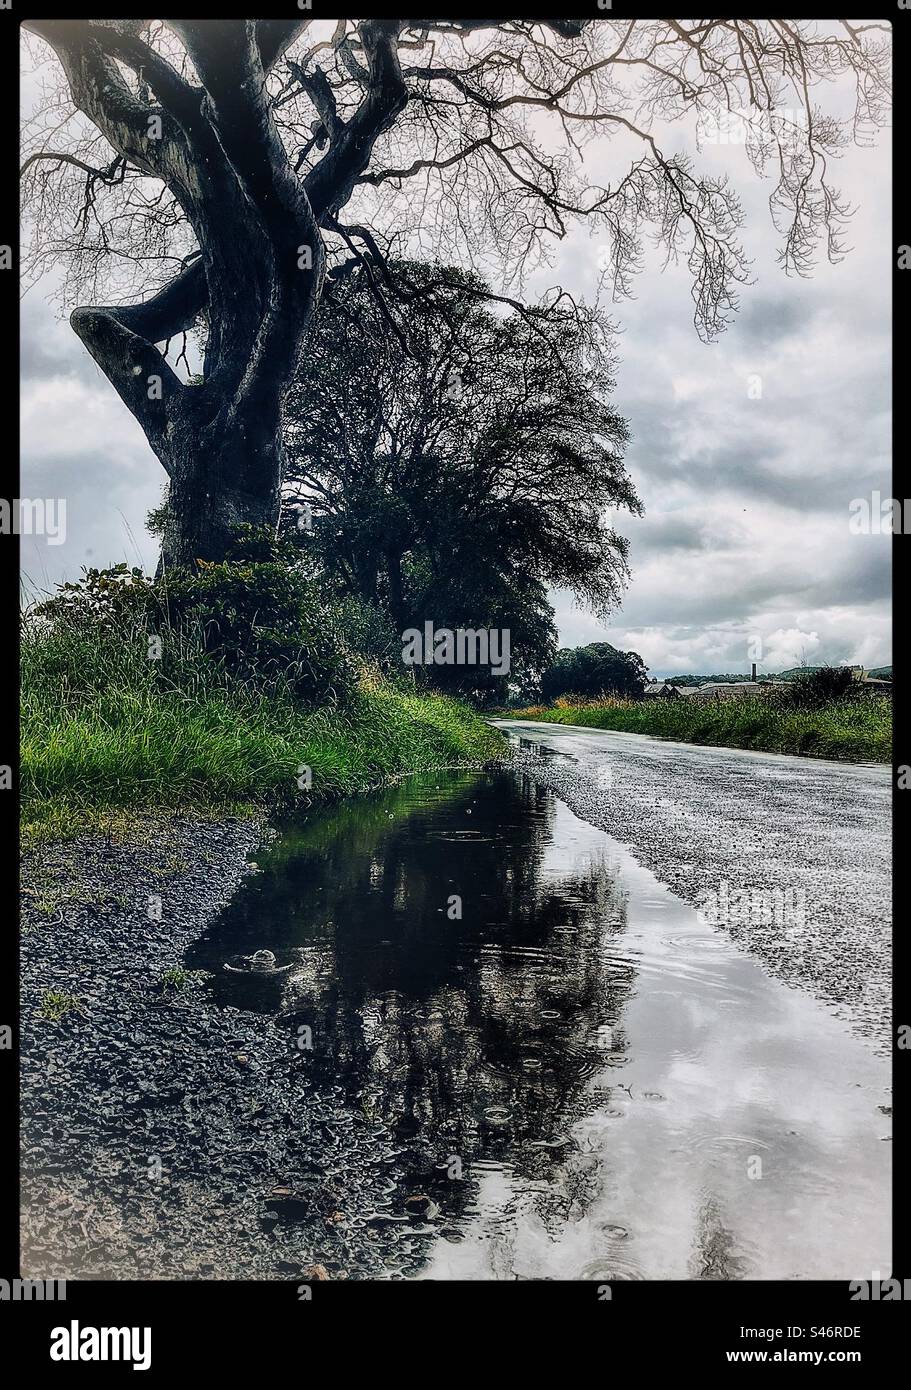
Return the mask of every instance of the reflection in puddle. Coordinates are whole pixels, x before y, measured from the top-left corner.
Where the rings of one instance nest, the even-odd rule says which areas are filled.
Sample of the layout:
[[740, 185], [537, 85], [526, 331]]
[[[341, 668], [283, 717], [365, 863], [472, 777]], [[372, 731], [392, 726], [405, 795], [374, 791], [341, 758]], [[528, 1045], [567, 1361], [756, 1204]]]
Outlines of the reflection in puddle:
[[[306, 1068], [316, 1088], [389, 1127], [387, 1196], [366, 1219], [388, 1245], [387, 1272], [435, 1278], [852, 1278], [888, 1268], [889, 1145], [885, 1143], [888, 1069], [808, 997], [771, 981], [758, 965], [709, 928], [604, 833], [580, 821], [549, 792], [509, 772], [419, 779], [292, 825], [260, 859], [261, 868], [188, 956], [189, 966], [211, 970], [211, 987], [222, 1004], [276, 1014], [277, 1023], [313, 1041]], [[223, 965], [266, 949], [274, 953], [278, 970], [226, 972]], [[394, 1235], [403, 1226], [421, 1241], [416, 1262], [397, 1256]]]

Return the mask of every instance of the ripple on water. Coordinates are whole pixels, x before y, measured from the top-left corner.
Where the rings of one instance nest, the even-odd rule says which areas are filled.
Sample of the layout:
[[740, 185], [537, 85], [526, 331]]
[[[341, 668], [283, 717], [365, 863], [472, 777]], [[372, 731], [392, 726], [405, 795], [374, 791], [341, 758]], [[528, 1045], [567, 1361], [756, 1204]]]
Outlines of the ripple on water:
[[684, 1147], [692, 1150], [706, 1148], [726, 1150], [732, 1150], [745, 1145], [752, 1148], [769, 1150], [772, 1146], [764, 1141], [758, 1140], [755, 1136], [731, 1134], [726, 1135], [708, 1134], [697, 1138]]
[[721, 936], [695, 933], [661, 938], [662, 943], [675, 948], [701, 950], [732, 950], [729, 942]]
[[606, 1252], [583, 1266], [577, 1272], [575, 1277], [581, 1281], [604, 1282], [644, 1280], [645, 1276], [641, 1268], [632, 1257]]

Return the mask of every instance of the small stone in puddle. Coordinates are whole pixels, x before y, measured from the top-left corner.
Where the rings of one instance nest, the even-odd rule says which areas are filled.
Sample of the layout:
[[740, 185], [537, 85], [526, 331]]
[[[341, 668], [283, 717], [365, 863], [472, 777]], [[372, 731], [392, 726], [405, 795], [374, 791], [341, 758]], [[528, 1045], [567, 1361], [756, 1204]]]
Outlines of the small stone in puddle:
[[409, 1216], [425, 1218], [435, 1215], [439, 1207], [425, 1194], [413, 1194], [405, 1200], [404, 1207]]

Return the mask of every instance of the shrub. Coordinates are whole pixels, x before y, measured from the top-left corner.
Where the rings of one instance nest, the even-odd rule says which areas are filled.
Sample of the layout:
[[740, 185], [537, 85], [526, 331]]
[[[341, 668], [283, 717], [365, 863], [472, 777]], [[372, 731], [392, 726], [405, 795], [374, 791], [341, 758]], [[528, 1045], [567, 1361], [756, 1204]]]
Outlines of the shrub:
[[285, 681], [298, 697], [307, 703], [338, 704], [348, 700], [355, 686], [356, 670], [339, 631], [320, 602], [310, 579], [279, 561], [227, 562], [203, 566], [198, 574], [179, 573], [157, 586], [156, 601], [161, 619], [185, 633], [200, 632], [204, 651], [237, 679], [258, 688]]
[[[337, 629], [343, 633], [347, 647], [366, 661], [379, 667], [387, 677], [401, 678], [411, 670], [403, 665], [401, 637], [391, 620], [381, 607], [357, 596], [347, 596], [335, 601], [329, 609]], [[409, 674], [408, 684], [414, 684]]]
[[855, 680], [853, 671], [848, 667], [823, 666], [814, 670], [802, 673], [793, 679], [786, 690], [782, 691], [784, 702], [788, 707], [799, 709], [815, 709], [834, 701], [841, 700], [853, 692]]
[[[70, 673], [78, 685], [88, 679], [99, 652], [92, 634], [105, 633], [107, 680], [118, 663], [115, 647], [121, 646], [124, 661], [140, 657], [148, 679], [166, 687], [191, 690], [232, 681], [260, 691], [283, 685], [305, 704], [334, 705], [347, 703], [356, 688], [357, 670], [337, 620], [320, 602], [316, 586], [297, 562], [273, 544], [270, 552], [255, 535], [246, 550], [219, 563], [201, 563], [198, 571], [178, 570], [151, 580], [123, 563], [106, 570], [86, 569], [79, 581], [60, 586], [56, 595], [42, 604], [26, 619], [32, 630], [46, 625], [68, 635], [68, 640], [45, 647], [49, 659], [67, 660], [74, 655], [73, 639], [86, 638], [85, 666]], [[162, 639], [158, 658], [150, 660], [149, 637]]]

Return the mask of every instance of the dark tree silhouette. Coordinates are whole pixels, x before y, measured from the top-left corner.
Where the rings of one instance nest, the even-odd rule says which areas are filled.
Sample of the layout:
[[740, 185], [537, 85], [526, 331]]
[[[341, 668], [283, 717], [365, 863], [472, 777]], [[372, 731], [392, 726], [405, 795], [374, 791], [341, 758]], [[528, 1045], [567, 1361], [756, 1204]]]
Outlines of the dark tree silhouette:
[[623, 652], [604, 642], [573, 648], [564, 648], [559, 651], [553, 664], [544, 672], [540, 684], [542, 699], [549, 700], [568, 694], [590, 697], [605, 693], [628, 697], [636, 697], [642, 695], [648, 672], [640, 656], [634, 652]]
[[[171, 525], [163, 549], [168, 562], [219, 559], [237, 522], [277, 524], [283, 464], [279, 426], [285, 393], [328, 279], [366, 261], [392, 323], [397, 299], [383, 268], [387, 255], [433, 251], [448, 262], [498, 255], [507, 291], [579, 217], [605, 239], [605, 273], [617, 295], [627, 294], [648, 233], [690, 266], [697, 329], [708, 338], [724, 327], [749, 272], [736, 237], [742, 213], [727, 181], [695, 172], [689, 158], [662, 152], [657, 123], [694, 113], [710, 126], [733, 110], [745, 113], [744, 140], [757, 167], [776, 169], [771, 202], [786, 268], [805, 273], [822, 238], [829, 257], [837, 258], [846, 209], [829, 180], [829, 161], [846, 139], [858, 138], [881, 122], [887, 97], [888, 25], [745, 20], [325, 21], [302, 19], [236, 21], [28, 20], [25, 27], [52, 49], [67, 82], [27, 123], [24, 140], [25, 213], [32, 236], [32, 272], [63, 267], [63, 297], [92, 299], [72, 313], [72, 326], [139, 422], [170, 478]], [[819, 112], [813, 100], [819, 82], [847, 73], [855, 77], [856, 107], [848, 121]], [[617, 140], [618, 178], [605, 186], [590, 182], [582, 155], [586, 141]], [[204, 352], [203, 373], [184, 381], [168, 359], [168, 342], [200, 328]]]
[[627, 544], [606, 518], [610, 510], [642, 510], [622, 461], [627, 427], [613, 406], [609, 324], [558, 302], [506, 316], [489, 310], [484, 282], [446, 267], [394, 262], [390, 268], [410, 307], [401, 319], [402, 337], [391, 332], [364, 273], [356, 272], [328, 292], [286, 401], [287, 491], [305, 505], [306, 530], [295, 528], [293, 507], [286, 510], [287, 528], [309, 542], [328, 581], [341, 591], [383, 606], [398, 630], [429, 619], [448, 626], [471, 626], [501, 611], [500, 595], [566, 585], [595, 612], [605, 616], [617, 602], [627, 573]]

